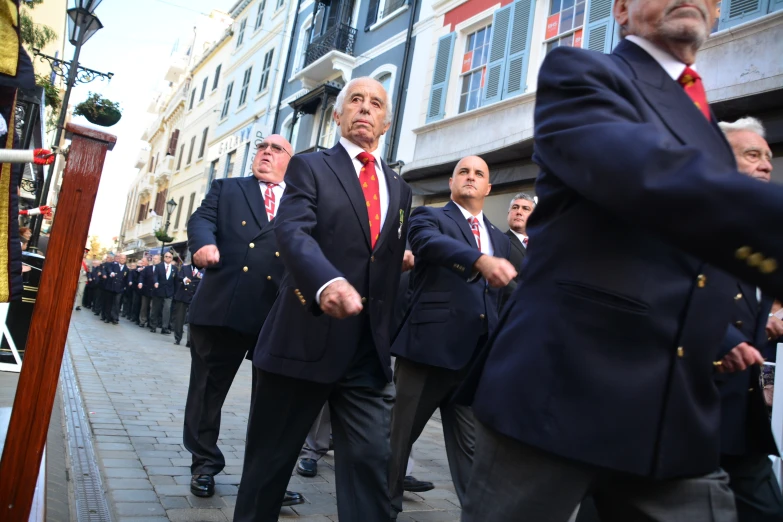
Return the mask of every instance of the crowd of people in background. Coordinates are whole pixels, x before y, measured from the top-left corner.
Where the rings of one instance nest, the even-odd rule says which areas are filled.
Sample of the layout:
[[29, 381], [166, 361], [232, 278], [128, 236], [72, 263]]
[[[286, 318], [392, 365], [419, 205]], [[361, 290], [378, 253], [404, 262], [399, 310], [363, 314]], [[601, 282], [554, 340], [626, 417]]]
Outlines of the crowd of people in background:
[[[108, 253], [101, 259], [91, 257], [89, 249], [85, 249], [84, 257], [80, 270], [79, 284], [74, 310], [88, 309], [105, 323], [118, 325], [120, 318], [126, 319], [142, 328], [149, 328], [151, 333], [174, 334], [174, 344], [181, 344], [188, 319], [188, 308], [204, 272], [186, 262], [170, 250], [163, 255], [144, 256], [137, 261], [128, 261], [125, 254]], [[188, 338], [185, 345], [191, 346]]]

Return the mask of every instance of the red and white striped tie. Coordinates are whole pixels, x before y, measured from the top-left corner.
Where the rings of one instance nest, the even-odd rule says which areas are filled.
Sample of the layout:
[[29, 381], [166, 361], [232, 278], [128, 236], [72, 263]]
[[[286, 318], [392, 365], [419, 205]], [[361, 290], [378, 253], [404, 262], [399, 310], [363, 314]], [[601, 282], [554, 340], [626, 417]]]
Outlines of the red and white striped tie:
[[275, 216], [276, 199], [273, 190], [278, 184], [272, 183], [266, 183], [266, 187], [264, 199], [265, 201], [265, 206], [269, 222], [273, 220]]
[[477, 218], [474, 216], [468, 219], [470, 226], [477, 243], [479, 249], [481, 252], [481, 241], [480, 234], [479, 223]]
[[528, 237], [524, 237], [522, 242], [524, 247], [526, 248], [528, 247], [528, 243], [529, 239]]

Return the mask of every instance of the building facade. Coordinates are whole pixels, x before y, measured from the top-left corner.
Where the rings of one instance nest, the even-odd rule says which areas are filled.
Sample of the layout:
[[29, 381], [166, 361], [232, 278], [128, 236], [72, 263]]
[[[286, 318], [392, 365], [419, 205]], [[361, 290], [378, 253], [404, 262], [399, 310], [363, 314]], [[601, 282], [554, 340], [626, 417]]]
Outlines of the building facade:
[[[489, 164], [493, 189], [486, 202], [485, 211], [494, 223], [504, 223], [511, 195], [521, 190], [532, 192], [538, 169], [531, 159], [533, 148], [533, 115], [538, 71], [548, 51], [565, 44], [609, 53], [621, 39], [612, 15], [613, 0], [435, 0], [430, 21], [423, 18], [418, 23], [433, 25], [430, 47], [415, 60], [412, 77], [420, 79], [424, 100], [406, 99], [415, 106], [413, 154], [402, 170], [404, 178], [413, 186], [417, 204], [441, 205], [448, 201], [448, 178], [458, 159], [470, 154], [480, 155]], [[732, 120], [749, 114], [760, 118], [766, 124], [773, 153], [783, 152], [783, 23], [783, 0], [722, 0], [720, 17], [712, 35], [698, 56], [697, 66], [708, 90], [707, 95], [718, 118]], [[772, 177], [783, 181], [783, 163], [776, 159], [778, 170]]]

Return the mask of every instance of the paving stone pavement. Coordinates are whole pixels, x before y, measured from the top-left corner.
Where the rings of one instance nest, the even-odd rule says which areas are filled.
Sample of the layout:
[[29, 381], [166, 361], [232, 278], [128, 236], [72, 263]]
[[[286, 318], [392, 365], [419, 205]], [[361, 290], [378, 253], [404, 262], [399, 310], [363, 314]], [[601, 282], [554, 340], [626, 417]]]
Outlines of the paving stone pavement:
[[[190, 455], [182, 445], [182, 431], [190, 365], [189, 349], [174, 345], [172, 335], [154, 334], [122, 319], [118, 326], [103, 323], [88, 310], [73, 313], [68, 339], [68, 346], [85, 408], [88, 414], [104, 486], [116, 522], [160, 522], [168, 520], [178, 522], [226, 522], [232, 519], [242, 468], [247, 417], [250, 400], [251, 364], [245, 360], [234, 382], [223, 409], [219, 446], [225, 455], [227, 467], [216, 478], [216, 495], [205, 500], [189, 493]], [[440, 422], [433, 417], [414, 449], [416, 464], [413, 474], [419, 479], [434, 481], [436, 489], [420, 494], [406, 493], [403, 512], [398, 522], [457, 522], [460, 517], [459, 504], [450, 478]], [[319, 462], [319, 475], [310, 479], [292, 475], [289, 489], [302, 492], [308, 503], [281, 510], [279, 521], [316, 522], [337, 521], [333, 456], [331, 452]]]

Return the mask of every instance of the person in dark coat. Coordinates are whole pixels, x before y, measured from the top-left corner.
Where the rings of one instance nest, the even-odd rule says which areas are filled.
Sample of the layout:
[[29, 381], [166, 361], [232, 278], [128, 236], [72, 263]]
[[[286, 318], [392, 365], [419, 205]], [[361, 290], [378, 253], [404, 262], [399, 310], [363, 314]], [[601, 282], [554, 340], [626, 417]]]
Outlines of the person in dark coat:
[[136, 262], [128, 263], [128, 271], [129, 269], [128, 277], [121, 301], [120, 316], [124, 318], [130, 318], [133, 298], [133, 290], [136, 277]]
[[154, 284], [151, 317], [150, 332], [155, 333], [158, 326], [161, 326], [161, 334], [167, 335], [171, 333], [169, 329], [171, 310], [171, 305], [175, 291], [175, 285], [177, 269], [173, 262], [173, 257], [171, 252], [166, 252], [163, 257], [163, 261], [154, 267], [153, 274]]
[[104, 275], [106, 277], [104, 287], [104, 321], [115, 325], [119, 324], [119, 317], [121, 301], [128, 283], [129, 268], [126, 265], [126, 256], [123, 254], [118, 254], [115, 261], [108, 266], [107, 271]]
[[535, 208], [536, 204], [533, 197], [528, 194], [521, 192], [513, 196], [509, 206], [509, 210], [507, 218], [509, 229], [506, 233], [510, 240], [511, 244], [511, 248], [509, 260], [518, 272], [513, 284], [509, 284], [501, 290], [500, 306], [501, 310], [508, 300], [522, 277], [522, 265], [526, 255], [528, 243], [528, 239], [526, 227], [529, 218]]
[[152, 259], [152, 264], [147, 265], [142, 272], [140, 281], [136, 286], [141, 292], [140, 320], [139, 327], [148, 327], [154, 324], [152, 318], [152, 304], [155, 279], [154, 274], [155, 266], [160, 263], [160, 255], [155, 255]]
[[175, 339], [174, 344], [179, 345], [183, 335], [183, 329], [189, 306], [201, 280], [201, 273], [199, 269], [190, 264], [186, 264], [177, 272], [176, 287], [176, 291], [173, 298], [174, 306], [172, 317], [172, 322]]
[[97, 282], [98, 293], [97, 291], [98, 301], [98, 306], [93, 308], [94, 314], [101, 317], [102, 320], [106, 321], [105, 306], [105, 299], [107, 298], [106, 283], [111, 266], [114, 261], [114, 256], [109, 252], [100, 266], [100, 272], [98, 276]]
[[142, 257], [136, 265], [136, 267], [133, 271], [132, 300], [130, 320], [136, 324], [140, 324], [140, 317], [142, 294], [142, 289], [140, 289], [138, 285], [142, 282], [142, 277], [144, 270], [148, 265], [147, 257]]

